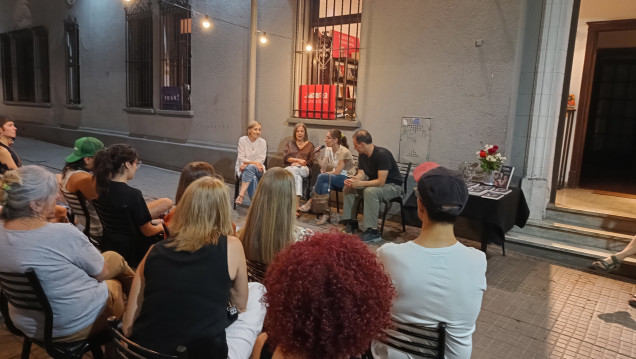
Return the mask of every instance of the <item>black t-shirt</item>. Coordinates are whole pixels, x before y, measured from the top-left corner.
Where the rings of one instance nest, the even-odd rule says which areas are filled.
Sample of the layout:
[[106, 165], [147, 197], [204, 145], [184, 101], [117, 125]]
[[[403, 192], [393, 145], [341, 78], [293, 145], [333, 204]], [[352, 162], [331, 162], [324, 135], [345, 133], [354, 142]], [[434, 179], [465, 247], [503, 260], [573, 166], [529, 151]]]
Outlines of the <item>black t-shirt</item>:
[[142, 195], [140, 190], [131, 187], [124, 183], [111, 181], [109, 185], [108, 192], [104, 195], [101, 194], [95, 201], [99, 206], [106, 209], [109, 217], [108, 224], [104, 228], [104, 236], [103, 241], [106, 250], [112, 250], [117, 252], [123, 256], [132, 267], [136, 267], [140, 260], [142, 259], [151, 243], [144, 237], [139, 228], [148, 222], [152, 219], [146, 203]]
[[388, 170], [388, 175], [385, 183], [391, 183], [401, 185], [402, 183], [402, 177], [399, 171], [397, 164], [390, 151], [381, 147], [375, 146], [370, 158], [360, 153], [359, 160], [358, 169], [363, 170], [370, 180], [374, 180], [378, 178], [378, 171], [383, 170]]
[[[12, 158], [12, 159], [18, 168], [21, 167], [21, 161], [17, 154], [12, 148], [1, 143], [0, 142], [0, 146], [4, 147], [10, 154]], [[0, 174], [4, 174], [5, 172], [9, 170], [9, 168], [6, 163], [1, 163], [0, 161]]]

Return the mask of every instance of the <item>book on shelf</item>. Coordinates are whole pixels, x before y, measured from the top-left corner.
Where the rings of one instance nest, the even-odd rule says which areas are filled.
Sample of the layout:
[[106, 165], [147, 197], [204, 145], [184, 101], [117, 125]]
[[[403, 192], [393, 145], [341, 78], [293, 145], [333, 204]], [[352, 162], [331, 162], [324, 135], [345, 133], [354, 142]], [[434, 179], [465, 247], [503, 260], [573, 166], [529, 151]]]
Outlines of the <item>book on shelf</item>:
[[514, 172], [514, 167], [510, 166], [502, 166], [498, 173], [496, 175], [494, 182], [495, 187], [500, 188], [508, 189], [512, 176]]
[[493, 191], [486, 191], [486, 193], [482, 194], [481, 197], [484, 198], [489, 199], [498, 200], [504, 197], [505, 195], [506, 194], [491, 192]]
[[490, 190], [494, 188], [493, 186], [480, 184], [479, 185], [471, 188], [468, 193], [471, 195], [480, 196], [486, 193]]

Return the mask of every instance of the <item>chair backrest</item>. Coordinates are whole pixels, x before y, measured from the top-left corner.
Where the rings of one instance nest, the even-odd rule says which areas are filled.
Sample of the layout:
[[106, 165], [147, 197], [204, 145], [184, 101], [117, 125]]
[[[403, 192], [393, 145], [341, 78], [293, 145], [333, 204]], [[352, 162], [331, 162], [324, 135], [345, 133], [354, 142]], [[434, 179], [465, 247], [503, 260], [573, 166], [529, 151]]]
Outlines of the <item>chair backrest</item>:
[[113, 316], [108, 318], [110, 330], [116, 353], [118, 358], [127, 359], [187, 359], [187, 348], [183, 346], [176, 347], [177, 355], [170, 355], [164, 354], [145, 348], [125, 337], [118, 328], [120, 322]]
[[52, 343], [53, 313], [47, 297], [34, 270], [29, 268], [25, 273], [20, 273], [0, 272], [0, 288], [3, 303], [0, 306], [8, 328], [15, 335], [26, 336], [14, 326], [8, 314], [8, 308], [7, 303], [16, 308], [44, 313], [44, 345], [47, 352]]
[[407, 164], [399, 162], [397, 162], [398, 169], [403, 178], [403, 193], [406, 194], [407, 192], [407, 185], [409, 173], [412, 166], [412, 161]]
[[446, 329], [446, 323], [441, 323], [436, 327], [427, 327], [393, 321], [392, 328], [385, 330], [386, 336], [383, 341], [386, 345], [401, 352], [424, 358], [444, 358], [445, 351]]
[[72, 193], [62, 190], [60, 190], [69, 206], [74, 214], [82, 216], [85, 218], [85, 223], [84, 234], [88, 237], [90, 237], [90, 216], [88, 210], [85, 203], [85, 199], [79, 191]]

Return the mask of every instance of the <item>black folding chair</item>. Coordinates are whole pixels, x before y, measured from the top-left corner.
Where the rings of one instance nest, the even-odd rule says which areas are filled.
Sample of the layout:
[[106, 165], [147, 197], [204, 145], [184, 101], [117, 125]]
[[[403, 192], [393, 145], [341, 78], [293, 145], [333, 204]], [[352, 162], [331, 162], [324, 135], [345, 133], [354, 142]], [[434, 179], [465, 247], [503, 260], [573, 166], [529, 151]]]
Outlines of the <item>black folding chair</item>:
[[115, 349], [118, 358], [125, 359], [187, 359], [187, 348], [184, 346], [180, 346], [176, 348], [177, 355], [162, 354], [139, 345], [124, 336], [119, 329], [119, 321], [113, 316], [108, 318], [111, 336]]
[[401, 215], [403, 231], [405, 231], [405, 223], [403, 203], [404, 198], [407, 192], [407, 184], [408, 178], [412, 163], [404, 164], [399, 162], [397, 163], [400, 173], [403, 178], [403, 193], [399, 196], [397, 196], [387, 201], [381, 201], [385, 205], [382, 217], [381, 234], [382, 235], [384, 228], [386, 218], [387, 214], [390, 209], [392, 203], [399, 203]]
[[404, 353], [413, 355], [419, 358], [438, 358], [443, 359], [445, 353], [446, 323], [439, 323], [437, 327], [428, 327], [412, 324], [398, 322], [394, 320], [391, 328], [385, 330], [386, 336], [382, 341], [386, 345], [396, 350]]
[[[18, 273], [0, 272], [0, 311], [8, 329], [12, 334], [23, 337], [23, 344], [21, 358], [28, 359], [32, 343], [44, 348], [49, 355], [56, 359], [71, 359], [80, 358], [86, 353], [90, 351], [95, 359], [103, 358], [101, 346], [106, 340], [108, 336], [98, 335], [84, 340], [72, 342], [53, 342], [52, 336], [54, 316], [47, 297], [34, 270], [29, 268], [25, 273]], [[44, 317], [44, 339], [29, 338], [21, 331], [15, 327], [9, 315], [8, 304], [16, 308], [42, 313]]]

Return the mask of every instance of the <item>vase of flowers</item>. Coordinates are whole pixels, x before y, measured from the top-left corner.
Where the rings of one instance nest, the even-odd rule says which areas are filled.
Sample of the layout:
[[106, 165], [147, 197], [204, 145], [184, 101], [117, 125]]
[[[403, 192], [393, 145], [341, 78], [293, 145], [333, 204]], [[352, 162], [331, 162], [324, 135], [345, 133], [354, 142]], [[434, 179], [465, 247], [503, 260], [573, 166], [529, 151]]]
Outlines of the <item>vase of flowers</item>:
[[506, 157], [502, 156], [500, 152], [498, 152], [500, 146], [494, 145], [490, 145], [486, 144], [483, 150], [477, 151], [476, 153], [479, 159], [479, 164], [481, 168], [484, 173], [484, 183], [487, 184], [492, 185], [494, 182], [495, 173], [500, 169], [503, 163], [506, 159]]

